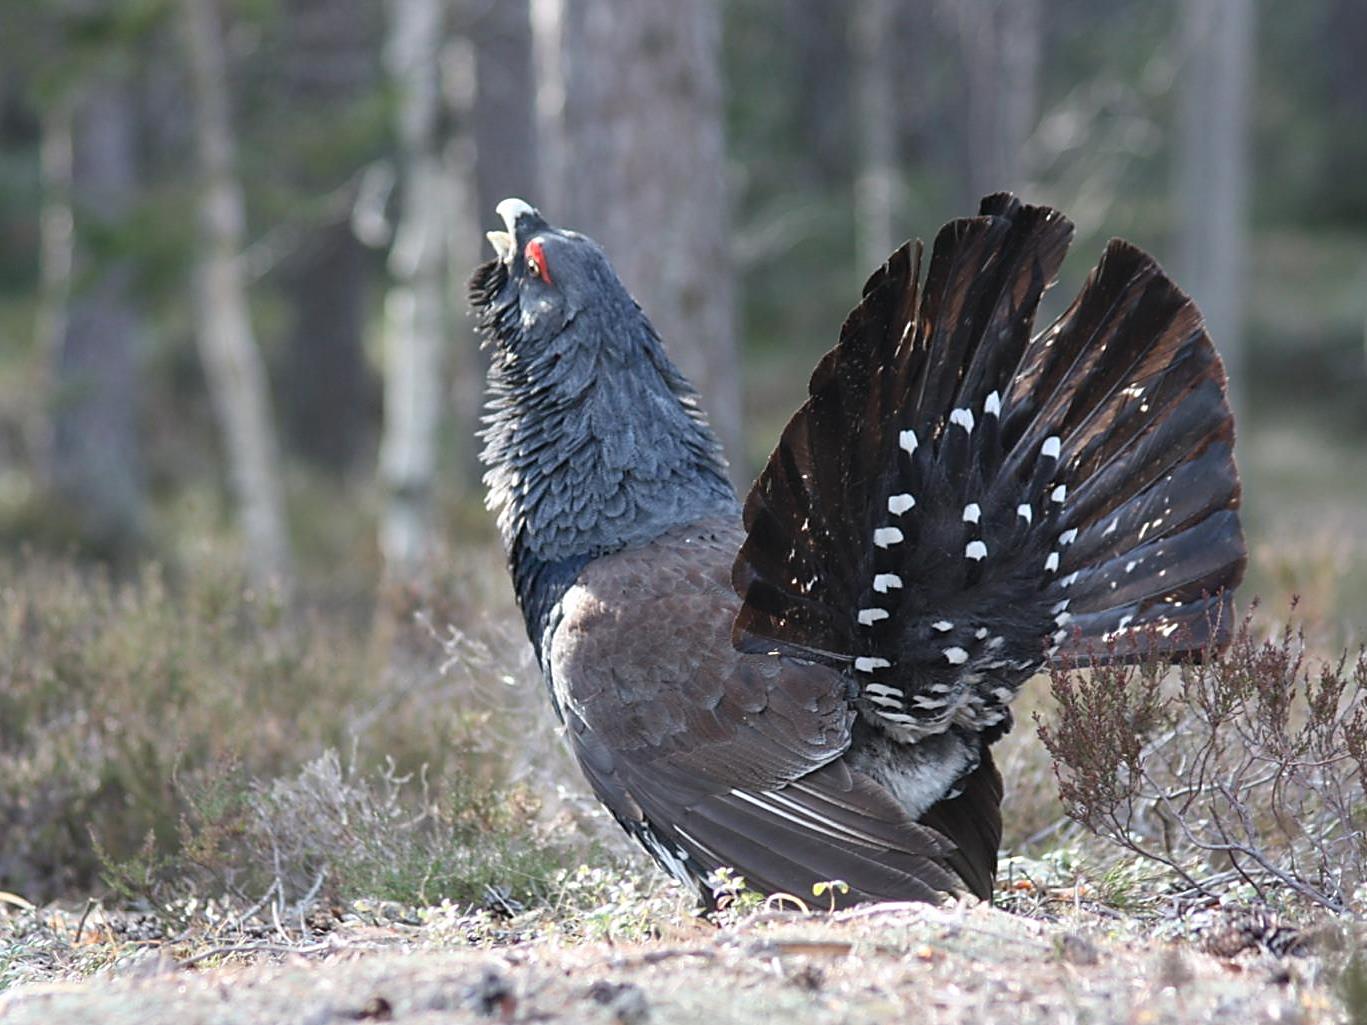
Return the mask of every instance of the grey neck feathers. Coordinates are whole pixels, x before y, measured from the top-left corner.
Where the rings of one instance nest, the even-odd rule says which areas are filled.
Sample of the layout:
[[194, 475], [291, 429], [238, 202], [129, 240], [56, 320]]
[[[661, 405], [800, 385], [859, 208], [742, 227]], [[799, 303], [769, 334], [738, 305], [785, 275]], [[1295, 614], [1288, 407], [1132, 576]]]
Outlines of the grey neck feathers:
[[625, 292], [622, 300], [577, 312], [554, 339], [529, 342], [512, 331], [495, 340], [484, 436], [488, 505], [498, 513], [499, 528], [517, 578], [537, 574], [537, 566], [586, 561], [615, 551], [642, 546], [674, 527], [717, 515], [740, 515], [718, 442], [699, 408], [695, 391], [668, 359], [654, 331]]

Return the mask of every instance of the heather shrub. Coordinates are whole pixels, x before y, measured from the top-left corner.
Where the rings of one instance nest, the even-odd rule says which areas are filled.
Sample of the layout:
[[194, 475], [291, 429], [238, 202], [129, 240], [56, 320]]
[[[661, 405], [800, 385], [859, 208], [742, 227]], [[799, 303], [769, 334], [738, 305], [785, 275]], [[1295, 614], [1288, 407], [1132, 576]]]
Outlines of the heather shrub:
[[1260, 640], [1246, 619], [1226, 652], [1172, 668], [1154, 665], [1055, 670], [1050, 683], [1057, 708], [1051, 722], [1036, 716], [1040, 736], [1054, 760], [1061, 797], [1068, 815], [1091, 831], [1171, 870], [1179, 892], [1218, 896], [1240, 886], [1267, 902], [1293, 897], [1337, 911], [1367, 912], [1367, 706], [1367, 654], [1328, 660], [1308, 654], [1303, 633], [1287, 626], [1278, 636]]
[[239, 764], [222, 766], [191, 781], [177, 781], [183, 810], [178, 826], [178, 844], [169, 856], [149, 844], [129, 858], [117, 859], [103, 853], [105, 876], [119, 894], [174, 919], [197, 908], [196, 898], [225, 898], [236, 908], [275, 906], [275, 917], [293, 918], [318, 904], [334, 906], [359, 896], [422, 906], [448, 900], [465, 904], [510, 905], [548, 896], [563, 867], [578, 863], [585, 853], [560, 842], [542, 815], [540, 798], [526, 785], [487, 786], [454, 777], [434, 786], [423, 773], [399, 774], [392, 761], [366, 772], [330, 749], [288, 777], [267, 780], [247, 778]]
[[356, 695], [364, 660], [355, 658], [356, 646], [314, 624], [293, 619], [276, 595], [253, 591], [231, 576], [200, 576], [173, 591], [161, 571], [151, 567], [130, 583], [116, 584], [104, 574], [32, 558], [5, 567], [0, 595], [0, 833], [0, 881], [38, 898], [93, 882], [97, 867], [90, 839], [93, 834], [112, 852], [132, 851], [149, 833], [161, 840], [173, 837], [177, 815], [171, 776], [240, 753], [264, 773], [294, 762], [301, 748], [341, 741], [341, 722], [316, 711]]
[[[125, 583], [75, 565], [25, 556], [0, 568], [0, 887], [38, 901], [98, 888], [103, 874], [129, 891], [162, 892], [177, 878], [180, 892], [258, 894], [263, 886], [310, 887], [320, 870], [336, 885], [363, 889], [469, 895], [490, 881], [501, 863], [509, 880], [540, 871], [518, 866], [519, 830], [534, 855], [537, 806], [529, 800], [560, 754], [511, 628], [519, 627], [486, 592], [497, 567], [478, 556], [461, 561], [429, 592], [396, 597], [377, 632], [369, 611], [313, 607], [248, 587], [237, 573], [208, 564], [175, 581], [153, 566]], [[430, 861], [426, 883], [412, 866]]]

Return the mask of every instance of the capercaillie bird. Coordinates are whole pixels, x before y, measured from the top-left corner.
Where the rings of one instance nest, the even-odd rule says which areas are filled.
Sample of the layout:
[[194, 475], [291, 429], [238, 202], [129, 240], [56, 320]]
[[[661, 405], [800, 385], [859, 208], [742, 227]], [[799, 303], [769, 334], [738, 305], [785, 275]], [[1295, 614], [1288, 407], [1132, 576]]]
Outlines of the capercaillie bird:
[[1072, 306], [1041, 334], [1032, 331], [1041, 294], [1053, 282], [1074, 230], [1061, 213], [999, 194], [939, 232], [923, 282], [921, 243], [903, 244], [872, 277], [742, 506], [696, 395], [594, 241], [552, 225], [521, 199], [498, 204], [506, 230], [489, 233], [498, 255], [473, 274], [470, 298], [491, 357], [485, 439], [486, 480], [526, 628], [573, 753], [596, 796], [661, 866], [710, 904], [719, 868], [729, 868], [758, 891], [810, 897], [815, 882], [844, 881], [840, 902], [991, 894], [1001, 833], [1002, 782], [989, 747], [1011, 727], [1010, 703], [1028, 677], [1051, 664], [1191, 658], [1224, 643], [1245, 558], [1225, 373], [1194, 304], [1141, 249], [1112, 240]]

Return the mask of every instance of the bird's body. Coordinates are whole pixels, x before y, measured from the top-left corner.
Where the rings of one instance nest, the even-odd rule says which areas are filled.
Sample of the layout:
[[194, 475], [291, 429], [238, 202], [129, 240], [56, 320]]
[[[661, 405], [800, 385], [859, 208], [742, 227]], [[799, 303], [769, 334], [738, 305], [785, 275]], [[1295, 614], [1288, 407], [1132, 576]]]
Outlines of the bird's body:
[[1224, 375], [1195, 309], [1144, 253], [1114, 242], [1074, 306], [1047, 332], [1031, 337], [1035, 307], [1063, 257], [1072, 228], [1057, 212], [997, 196], [984, 201], [982, 216], [945, 227], [922, 286], [919, 244], [904, 246], [875, 274], [743, 507], [730, 487], [718, 446], [692, 393], [594, 242], [551, 226], [518, 200], [499, 205], [509, 230], [491, 234], [500, 256], [476, 272], [471, 295], [493, 353], [486, 447], [487, 478], [528, 632], [574, 753], [596, 795], [664, 868], [710, 902], [717, 870], [726, 867], [762, 892], [811, 897], [813, 883], [838, 880], [850, 887], [840, 900], [929, 899], [960, 890], [990, 897], [1001, 829], [1001, 784], [988, 749], [1010, 726], [1009, 703], [1024, 681], [1054, 658], [1082, 661], [1184, 656], [1221, 641], [1244, 558]]

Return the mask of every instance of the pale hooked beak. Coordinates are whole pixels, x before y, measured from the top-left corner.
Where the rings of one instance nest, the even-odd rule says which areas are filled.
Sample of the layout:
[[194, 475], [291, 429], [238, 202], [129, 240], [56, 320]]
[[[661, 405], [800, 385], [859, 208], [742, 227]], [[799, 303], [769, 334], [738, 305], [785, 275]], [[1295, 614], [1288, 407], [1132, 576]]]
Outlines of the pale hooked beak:
[[504, 222], [506, 230], [486, 232], [486, 236], [493, 246], [500, 262], [511, 263], [516, 255], [516, 223], [522, 216], [529, 215], [539, 218], [537, 211], [529, 204], [519, 198], [508, 198], [501, 201], [496, 207], [496, 212]]
[[515, 252], [515, 243], [513, 238], [507, 231], [493, 230], [486, 233], [486, 237], [495, 249], [498, 260], [503, 263], [511, 263]]

